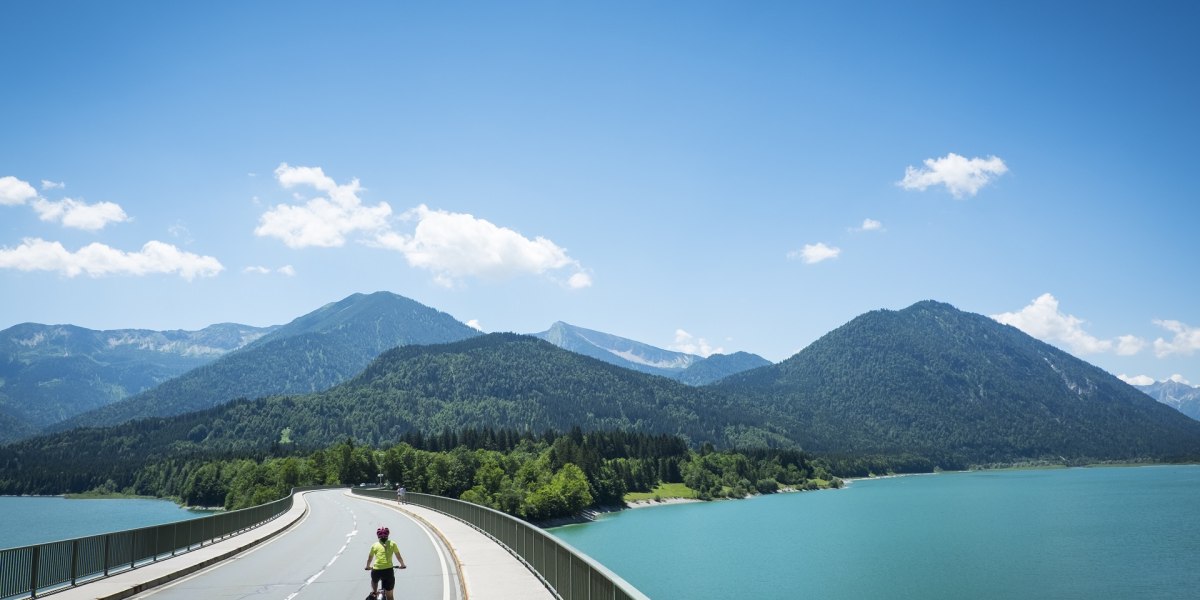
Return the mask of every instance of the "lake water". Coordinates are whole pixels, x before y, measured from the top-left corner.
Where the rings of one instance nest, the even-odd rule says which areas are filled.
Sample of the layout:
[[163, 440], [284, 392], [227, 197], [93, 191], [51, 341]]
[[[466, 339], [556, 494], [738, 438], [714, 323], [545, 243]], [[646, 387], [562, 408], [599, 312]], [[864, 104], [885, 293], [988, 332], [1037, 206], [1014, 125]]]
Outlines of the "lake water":
[[1156, 466], [1152, 467], [970, 472], [855, 481], [843, 490], [780, 494], [743, 500], [673, 505], [608, 514], [593, 523], [554, 528], [551, 532], [597, 560], [654, 599], [758, 598], [884, 599], [1175, 599], [1200, 597], [1200, 571], [1195, 562], [1200, 553], [1200, 466]]
[[150, 499], [67, 499], [60, 497], [0, 497], [0, 549], [144, 527], [205, 516], [212, 512], [186, 510], [169, 501]]

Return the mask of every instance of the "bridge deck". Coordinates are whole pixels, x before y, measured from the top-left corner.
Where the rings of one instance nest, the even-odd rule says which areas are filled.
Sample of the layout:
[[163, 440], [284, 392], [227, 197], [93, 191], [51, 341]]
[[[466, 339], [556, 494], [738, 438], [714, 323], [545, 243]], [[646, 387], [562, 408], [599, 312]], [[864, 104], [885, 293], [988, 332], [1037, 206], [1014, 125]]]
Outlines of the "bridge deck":
[[[467, 600], [552, 600], [556, 597], [522, 562], [490, 538], [456, 519], [423, 507], [351, 496], [355, 501], [374, 502], [389, 506], [431, 526], [451, 548], [464, 584]], [[258, 528], [196, 550], [78, 586], [49, 594], [56, 600], [116, 600], [130, 597], [149, 591], [153, 588], [202, 570], [283, 535], [303, 518], [309, 509], [308, 502], [301, 496], [288, 513]]]

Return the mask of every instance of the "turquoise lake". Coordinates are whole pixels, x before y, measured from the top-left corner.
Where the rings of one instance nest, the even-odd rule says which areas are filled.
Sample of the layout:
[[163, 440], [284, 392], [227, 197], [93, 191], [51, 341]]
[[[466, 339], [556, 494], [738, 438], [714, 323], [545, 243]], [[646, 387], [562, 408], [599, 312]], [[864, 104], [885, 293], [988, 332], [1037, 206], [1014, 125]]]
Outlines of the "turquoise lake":
[[672, 505], [607, 514], [592, 523], [555, 528], [551, 532], [594, 558], [656, 600], [715, 598], [927, 599], [1176, 599], [1200, 597], [1200, 466], [1155, 466], [954, 473], [855, 481], [842, 490], [779, 494], [742, 500]]
[[212, 512], [186, 510], [169, 501], [150, 499], [67, 499], [60, 497], [0, 497], [0, 549], [137, 528], [205, 516]]

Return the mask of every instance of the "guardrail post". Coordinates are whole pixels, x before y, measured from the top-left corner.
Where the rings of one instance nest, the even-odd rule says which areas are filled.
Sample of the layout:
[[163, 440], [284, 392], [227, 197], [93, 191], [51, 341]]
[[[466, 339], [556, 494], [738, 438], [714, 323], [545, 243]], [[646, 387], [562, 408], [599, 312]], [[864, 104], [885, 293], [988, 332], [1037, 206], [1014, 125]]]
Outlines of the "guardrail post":
[[76, 585], [80, 540], [77, 538], [72, 541], [72, 547], [70, 559], [71, 563], [70, 574], [71, 584], [72, 588]]
[[32, 565], [30, 583], [30, 598], [36, 598], [37, 592], [40, 551], [40, 546], [34, 546], [32, 554]]
[[104, 560], [103, 558], [104, 574], [106, 577], [109, 575], [110, 547], [111, 534], [106, 534], [104, 537]]

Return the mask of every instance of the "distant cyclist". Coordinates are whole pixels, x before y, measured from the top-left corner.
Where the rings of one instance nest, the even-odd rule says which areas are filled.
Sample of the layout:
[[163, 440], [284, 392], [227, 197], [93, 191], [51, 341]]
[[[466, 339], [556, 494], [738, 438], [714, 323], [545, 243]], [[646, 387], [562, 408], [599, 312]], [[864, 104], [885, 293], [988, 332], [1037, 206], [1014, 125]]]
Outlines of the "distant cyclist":
[[403, 504], [406, 500], [406, 488], [403, 486], [399, 486], [397, 489], [397, 502]]
[[387, 527], [380, 527], [377, 531], [378, 541], [371, 546], [365, 570], [371, 570], [371, 594], [367, 600], [373, 600], [381, 583], [386, 599], [393, 600], [393, 592], [395, 585], [395, 575], [393, 569], [392, 556], [394, 555], [398, 562], [398, 568], [406, 569], [405, 561], [401, 555], [397, 544], [389, 539], [390, 532]]

